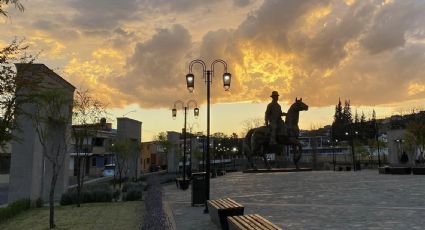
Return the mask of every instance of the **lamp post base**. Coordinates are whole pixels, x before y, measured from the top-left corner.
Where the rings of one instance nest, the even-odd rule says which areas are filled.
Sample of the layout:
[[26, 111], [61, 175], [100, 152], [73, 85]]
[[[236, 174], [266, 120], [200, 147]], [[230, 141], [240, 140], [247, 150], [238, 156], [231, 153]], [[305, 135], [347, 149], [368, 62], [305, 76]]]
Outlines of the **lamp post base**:
[[189, 186], [190, 182], [189, 180], [180, 180], [178, 181], [179, 185], [179, 188], [182, 190], [187, 190]]

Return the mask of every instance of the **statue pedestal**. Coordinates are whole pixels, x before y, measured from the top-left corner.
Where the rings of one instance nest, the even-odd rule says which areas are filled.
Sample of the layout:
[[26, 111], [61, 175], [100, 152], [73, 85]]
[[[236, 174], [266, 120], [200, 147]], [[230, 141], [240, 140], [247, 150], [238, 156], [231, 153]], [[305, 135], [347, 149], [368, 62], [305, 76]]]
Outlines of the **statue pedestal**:
[[243, 173], [268, 173], [285, 172], [299, 172], [312, 171], [312, 169], [310, 168], [298, 168], [300, 169], [292, 168], [272, 168], [270, 169], [252, 169], [244, 170]]

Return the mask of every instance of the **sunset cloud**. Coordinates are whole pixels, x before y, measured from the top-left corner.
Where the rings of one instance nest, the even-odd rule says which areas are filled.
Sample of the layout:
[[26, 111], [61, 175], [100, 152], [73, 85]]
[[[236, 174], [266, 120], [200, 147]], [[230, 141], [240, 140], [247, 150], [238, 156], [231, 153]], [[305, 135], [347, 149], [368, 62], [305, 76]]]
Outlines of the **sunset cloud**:
[[[278, 90], [287, 103], [298, 97], [303, 97], [310, 105], [319, 107], [333, 105], [339, 97], [350, 98], [353, 103], [368, 106], [424, 99], [425, 71], [422, 66], [425, 60], [425, 2], [409, 0], [384, 1], [288, 0], [258, 0], [210, 1], [178, 0], [174, 1], [132, 0], [116, 1], [86, 0], [58, 1], [54, 4], [37, 1], [27, 3], [27, 11], [9, 23], [2, 25], [0, 32], [7, 34], [1, 42], [6, 43], [15, 35], [25, 37], [38, 50], [43, 50], [44, 54], [41, 61], [50, 62], [61, 69], [67, 78], [76, 85], [83, 85], [97, 92], [113, 107], [121, 107], [132, 102], [146, 108], [170, 108], [170, 101], [194, 97], [200, 102], [205, 102], [205, 88], [199, 66], [195, 66], [196, 86], [193, 96], [187, 93], [184, 77], [188, 70], [189, 61], [200, 58], [208, 62], [218, 58], [226, 60], [233, 78], [230, 92], [224, 92], [221, 83], [222, 67], [217, 65], [212, 91], [214, 102], [265, 101], [272, 90]], [[44, 13], [34, 10], [36, 4]]]

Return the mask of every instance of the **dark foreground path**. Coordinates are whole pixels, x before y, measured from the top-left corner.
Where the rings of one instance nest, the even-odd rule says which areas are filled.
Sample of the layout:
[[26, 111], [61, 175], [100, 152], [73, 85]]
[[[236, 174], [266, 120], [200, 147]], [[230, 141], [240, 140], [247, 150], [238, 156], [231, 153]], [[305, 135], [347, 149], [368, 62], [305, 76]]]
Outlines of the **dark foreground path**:
[[[359, 172], [335, 172], [331, 171], [311, 172], [260, 174], [252, 174], [232, 173], [211, 180], [211, 198], [231, 197], [238, 202], [245, 205], [245, 213], [256, 213], [261, 215], [287, 230], [306, 229], [424, 229], [425, 223], [425, 176], [413, 175], [381, 175], [376, 171], [364, 170]], [[174, 184], [165, 186], [166, 199], [173, 210], [178, 229], [200, 229], [204, 230], [217, 229], [209, 220], [208, 215], [202, 214], [203, 207], [190, 207], [190, 189], [186, 191], [178, 190]]]

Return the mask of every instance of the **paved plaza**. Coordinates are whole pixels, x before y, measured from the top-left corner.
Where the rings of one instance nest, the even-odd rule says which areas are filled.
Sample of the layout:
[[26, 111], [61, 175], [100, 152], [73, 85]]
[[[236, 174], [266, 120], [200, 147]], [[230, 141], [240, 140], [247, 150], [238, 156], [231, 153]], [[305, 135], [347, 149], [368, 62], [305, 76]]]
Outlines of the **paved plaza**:
[[[229, 197], [244, 205], [246, 214], [260, 214], [286, 230], [309, 229], [424, 229], [425, 223], [425, 176], [415, 175], [386, 175], [380, 174], [375, 170], [365, 170], [357, 172], [344, 172], [322, 171], [291, 173], [255, 174], [231, 173], [211, 180], [211, 199]], [[208, 215], [202, 214], [203, 207], [191, 207], [191, 190], [184, 191], [178, 190], [174, 184], [165, 185], [165, 199], [172, 208], [177, 226], [179, 230], [196, 229], [209, 230], [217, 229], [209, 219]]]

